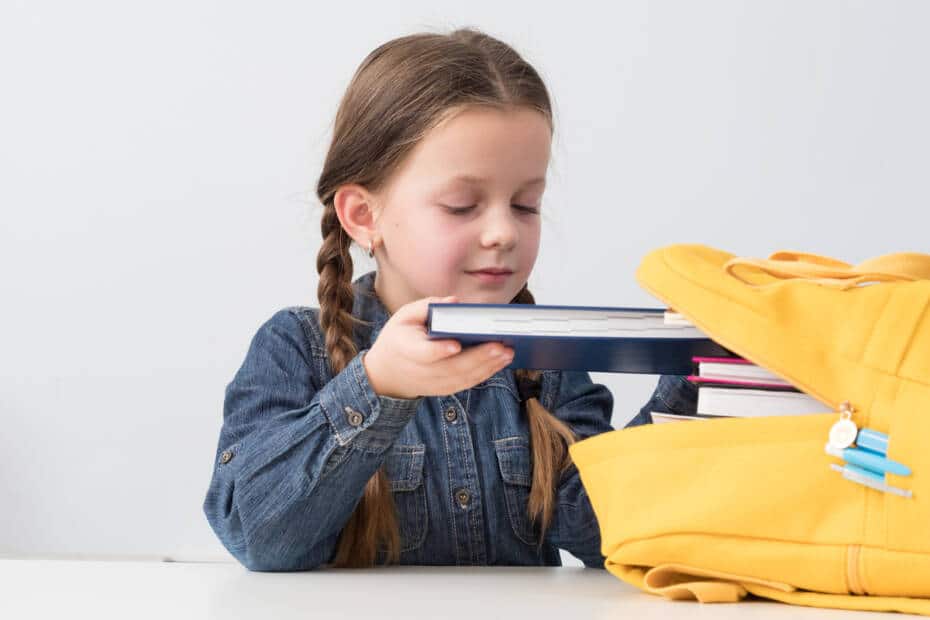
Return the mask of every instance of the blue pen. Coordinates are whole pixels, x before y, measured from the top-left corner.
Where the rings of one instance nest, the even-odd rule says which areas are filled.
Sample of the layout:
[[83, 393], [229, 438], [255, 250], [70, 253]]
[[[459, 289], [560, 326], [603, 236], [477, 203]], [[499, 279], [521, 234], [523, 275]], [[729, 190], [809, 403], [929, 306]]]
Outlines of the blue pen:
[[887, 484], [883, 481], [883, 477], [873, 472], [851, 465], [847, 465], [844, 467], [831, 463], [830, 468], [835, 471], [841, 473], [844, 479], [884, 492], [889, 492], [904, 497], [909, 498], [913, 496], [910, 490], [892, 486]]
[[876, 453], [857, 448], [847, 448], [839, 450], [827, 444], [825, 447], [825, 452], [834, 457], [843, 459], [848, 463], [855, 465], [879, 474], [883, 477], [885, 473], [890, 473], [901, 476], [909, 476], [911, 472], [910, 468], [905, 465], [887, 458]]
[[887, 455], [888, 436], [872, 429], [863, 428], [858, 431], [857, 437], [855, 442], [857, 446], [883, 455]]

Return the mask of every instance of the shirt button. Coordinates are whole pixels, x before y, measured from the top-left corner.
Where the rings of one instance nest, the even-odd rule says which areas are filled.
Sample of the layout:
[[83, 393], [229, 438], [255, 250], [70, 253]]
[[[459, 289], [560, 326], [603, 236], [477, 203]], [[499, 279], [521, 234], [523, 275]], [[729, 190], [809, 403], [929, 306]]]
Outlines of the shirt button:
[[456, 420], [458, 415], [456, 409], [451, 406], [445, 410], [444, 415], [445, 420], [450, 423], [454, 423]]
[[470, 501], [470, 495], [468, 491], [464, 489], [461, 489], [455, 492], [455, 497], [457, 501], [462, 508], [466, 508]]
[[346, 418], [349, 425], [353, 427], [358, 427], [363, 423], [364, 419], [363, 415], [350, 407], [346, 406], [344, 410], [346, 414]]
[[222, 464], [226, 464], [232, 459], [233, 455], [233, 454], [230, 450], [227, 450], [223, 451], [220, 457], [220, 461]]

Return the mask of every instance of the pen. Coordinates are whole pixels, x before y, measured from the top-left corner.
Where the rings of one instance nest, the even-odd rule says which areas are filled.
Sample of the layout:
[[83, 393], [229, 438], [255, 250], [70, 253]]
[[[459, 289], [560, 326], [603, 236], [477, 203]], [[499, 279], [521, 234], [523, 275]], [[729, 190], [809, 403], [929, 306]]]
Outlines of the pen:
[[859, 430], [856, 440], [856, 446], [884, 455], [887, 454], [888, 436], [872, 429], [863, 428]]
[[828, 443], [825, 447], [825, 452], [834, 457], [843, 459], [848, 463], [855, 465], [880, 474], [889, 473], [901, 476], [909, 476], [911, 472], [910, 468], [903, 464], [889, 459], [879, 454], [858, 448], [854, 448], [836, 449]]
[[913, 496], [911, 490], [895, 487], [887, 484], [883, 481], [883, 477], [873, 472], [851, 465], [847, 465], [844, 467], [831, 463], [830, 468], [835, 471], [841, 473], [844, 479], [884, 492], [889, 492], [904, 497], [909, 498]]

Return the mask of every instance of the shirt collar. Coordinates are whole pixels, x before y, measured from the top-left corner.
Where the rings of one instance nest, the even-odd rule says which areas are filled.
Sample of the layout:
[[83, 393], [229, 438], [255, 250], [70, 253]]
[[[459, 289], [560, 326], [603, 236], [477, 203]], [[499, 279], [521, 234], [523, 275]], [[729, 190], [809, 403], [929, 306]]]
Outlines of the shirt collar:
[[353, 316], [362, 321], [355, 328], [356, 338], [362, 348], [367, 348], [375, 340], [390, 316], [386, 308], [376, 294], [374, 285], [376, 272], [372, 271], [360, 277], [353, 283], [354, 297]]

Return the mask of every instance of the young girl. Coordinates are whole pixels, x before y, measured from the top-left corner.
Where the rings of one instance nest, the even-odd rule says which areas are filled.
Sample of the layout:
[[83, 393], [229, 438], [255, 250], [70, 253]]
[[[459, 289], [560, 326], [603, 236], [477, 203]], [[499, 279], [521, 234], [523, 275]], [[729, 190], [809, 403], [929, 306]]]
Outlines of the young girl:
[[[319, 309], [296, 307], [277, 312], [256, 334], [242, 366], [228, 387], [214, 473], [203, 510], [224, 546], [250, 570], [303, 570], [325, 565], [359, 567], [382, 563], [449, 564], [560, 565], [559, 548], [568, 550], [589, 566], [601, 567], [599, 527], [576, 470], [568, 461], [567, 444], [610, 429], [612, 398], [606, 387], [592, 383], [587, 373], [508, 370], [513, 351], [495, 342], [463, 350], [455, 341], [429, 341], [425, 329], [428, 302], [534, 303], [526, 282], [536, 259], [540, 235], [540, 210], [550, 152], [552, 117], [548, 92], [535, 70], [504, 42], [464, 29], [448, 35], [414, 35], [390, 41], [372, 52], [357, 70], [337, 113], [333, 139], [319, 182], [323, 241], [317, 260]], [[377, 263], [377, 270], [352, 282], [351, 241], [360, 244]]]

